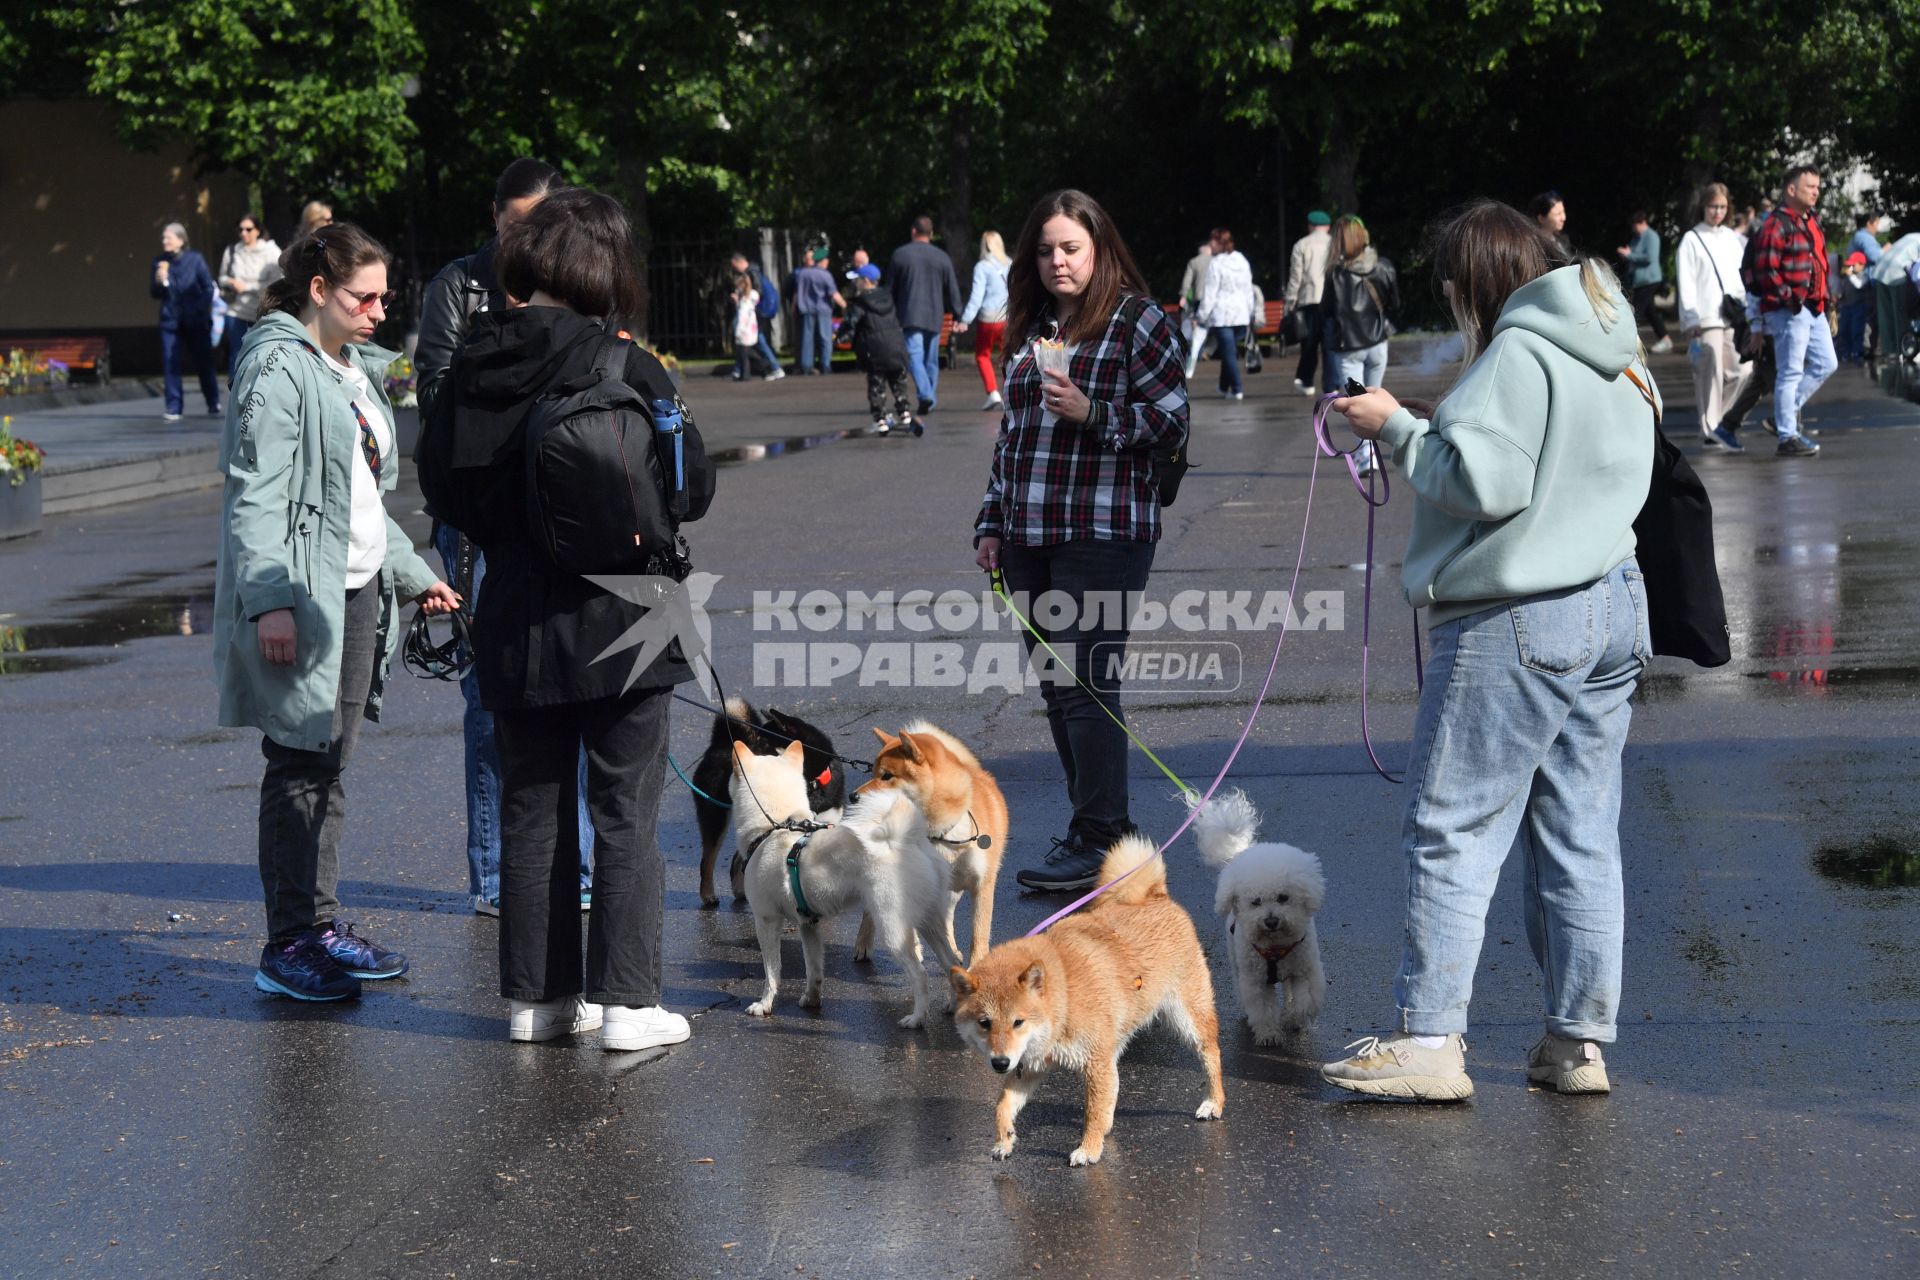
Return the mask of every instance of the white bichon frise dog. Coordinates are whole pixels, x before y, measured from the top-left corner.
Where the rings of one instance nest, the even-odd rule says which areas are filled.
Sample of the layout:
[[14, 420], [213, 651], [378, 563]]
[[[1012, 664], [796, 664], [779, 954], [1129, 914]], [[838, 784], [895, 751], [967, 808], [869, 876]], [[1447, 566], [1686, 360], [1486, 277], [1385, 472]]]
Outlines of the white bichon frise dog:
[[1316, 1019], [1324, 1002], [1325, 984], [1314, 921], [1326, 893], [1321, 863], [1315, 856], [1289, 844], [1254, 842], [1261, 818], [1244, 792], [1237, 790], [1211, 798], [1194, 822], [1195, 839], [1205, 861], [1220, 868], [1214, 909], [1226, 924], [1228, 948], [1242, 1006], [1257, 1045], [1272, 1045], [1304, 1029]]

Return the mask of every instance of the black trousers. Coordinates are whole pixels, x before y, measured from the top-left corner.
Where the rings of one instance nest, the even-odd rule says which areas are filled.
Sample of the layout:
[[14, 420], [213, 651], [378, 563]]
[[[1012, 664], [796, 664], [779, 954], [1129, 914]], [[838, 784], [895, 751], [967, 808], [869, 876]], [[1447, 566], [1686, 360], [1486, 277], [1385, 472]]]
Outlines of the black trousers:
[[[1073, 812], [1068, 834], [1086, 847], [1101, 848], [1134, 829], [1129, 813], [1128, 738], [1101, 705], [1123, 719], [1116, 670], [1128, 637], [1125, 611], [1117, 619], [1110, 610], [1089, 610], [1085, 600], [1089, 592], [1140, 594], [1146, 587], [1156, 544], [1151, 542], [1084, 539], [1046, 546], [1032, 547], [1002, 543], [1001, 560], [1007, 592], [1028, 597], [1021, 609], [1050, 645], [1072, 660], [1074, 673], [1099, 695], [1099, 700], [1063, 674], [1049, 675], [1053, 663], [1028, 632], [1022, 632], [1031, 659], [1037, 664], [1051, 733], [1064, 772]], [[1072, 604], [1072, 621], [1053, 627], [1036, 614], [1042, 594], [1060, 591]]]
[[1300, 359], [1294, 377], [1308, 387], [1313, 387], [1320, 372], [1319, 364], [1321, 345], [1320, 305], [1313, 304], [1297, 308], [1302, 330], [1306, 335], [1300, 346]]
[[1753, 357], [1753, 372], [1737, 400], [1727, 407], [1719, 424], [1706, 424], [1710, 426], [1725, 425], [1737, 431], [1750, 411], [1764, 398], [1771, 399], [1776, 381], [1776, 368], [1771, 340], [1762, 341], [1759, 353]]
[[914, 405], [908, 374], [904, 369], [892, 372], [866, 371], [867, 396], [871, 413], [877, 422], [889, 413], [888, 400], [891, 395], [892, 410], [899, 419], [909, 418]]
[[[377, 579], [346, 595], [339, 683], [327, 750], [302, 750], [263, 737], [262, 750], [266, 763], [260, 790], [258, 818], [258, 856], [270, 942], [277, 945], [334, 919], [338, 909], [338, 848], [344, 819], [345, 797], [342, 775], [357, 741], [379, 656], [377, 649], [381, 594]], [[297, 641], [303, 645], [318, 643], [320, 638], [303, 634]]]
[[1654, 304], [1654, 299], [1661, 286], [1657, 285], [1636, 285], [1631, 292], [1633, 310], [1638, 322], [1649, 325], [1653, 331], [1656, 341], [1665, 339], [1668, 335], [1663, 316]]
[[[500, 950], [501, 996], [526, 1001], [547, 1001], [582, 994], [593, 1003], [644, 1006], [660, 1004], [664, 867], [656, 832], [667, 749], [671, 689], [633, 689], [620, 697], [549, 707], [495, 711], [494, 723], [503, 781]], [[587, 767], [587, 806], [596, 836], [593, 897], [583, 966], [580, 933], [578, 762], [584, 747]]]

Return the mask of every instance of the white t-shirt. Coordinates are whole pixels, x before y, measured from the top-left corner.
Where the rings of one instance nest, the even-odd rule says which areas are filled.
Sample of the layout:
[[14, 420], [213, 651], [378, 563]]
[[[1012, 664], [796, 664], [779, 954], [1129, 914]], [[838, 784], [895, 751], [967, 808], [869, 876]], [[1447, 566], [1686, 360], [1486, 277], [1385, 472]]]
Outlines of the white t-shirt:
[[[356, 420], [352, 474], [351, 515], [345, 585], [350, 590], [364, 586], [378, 574], [387, 555], [387, 518], [381, 498], [380, 486], [366, 462], [359, 427]], [[333, 372], [341, 379], [343, 388], [370, 426], [380, 450], [382, 470], [391, 465], [394, 443], [388, 424], [371, 394], [368, 379], [357, 365], [328, 361]]]

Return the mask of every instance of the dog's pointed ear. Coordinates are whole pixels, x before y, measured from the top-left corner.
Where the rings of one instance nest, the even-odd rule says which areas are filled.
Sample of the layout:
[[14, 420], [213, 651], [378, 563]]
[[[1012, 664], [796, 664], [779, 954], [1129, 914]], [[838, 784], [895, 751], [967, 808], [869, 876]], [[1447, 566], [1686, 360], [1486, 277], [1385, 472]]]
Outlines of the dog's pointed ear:
[[804, 757], [804, 744], [796, 739], [788, 744], [781, 755], [797, 764], [802, 764]]
[[1021, 975], [1020, 983], [1031, 992], [1038, 993], [1043, 989], [1044, 981], [1044, 969], [1041, 963], [1035, 962]]
[[883, 749], [889, 748], [893, 745], [895, 740], [882, 729], [877, 726], [873, 726], [872, 731], [881, 744]]
[[738, 762], [744, 759], [752, 753], [746, 742], [737, 740], [732, 743], [732, 755], [737, 767]]
[[976, 992], [979, 988], [967, 970], [958, 966], [952, 966], [949, 972], [950, 982], [957, 1001], [962, 1000]]
[[907, 758], [914, 761], [924, 761], [924, 755], [913, 735], [903, 730], [899, 737], [899, 742]]

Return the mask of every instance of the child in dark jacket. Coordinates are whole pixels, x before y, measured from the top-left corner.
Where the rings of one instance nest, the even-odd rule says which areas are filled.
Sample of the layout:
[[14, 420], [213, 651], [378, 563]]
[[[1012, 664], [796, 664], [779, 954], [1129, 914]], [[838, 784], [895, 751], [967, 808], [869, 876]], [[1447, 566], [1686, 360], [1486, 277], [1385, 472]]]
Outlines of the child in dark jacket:
[[[851, 284], [840, 336], [850, 341], [859, 366], [867, 374], [867, 393], [875, 434], [886, 434], [895, 426], [911, 430], [920, 426], [913, 414], [906, 363], [904, 335], [899, 324], [891, 294], [878, 290], [879, 270], [870, 264], [845, 273]], [[887, 395], [891, 395], [895, 411], [887, 413]]]

